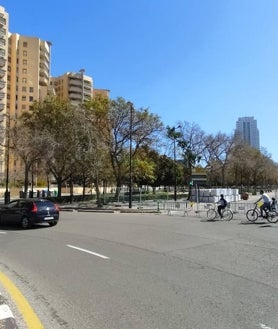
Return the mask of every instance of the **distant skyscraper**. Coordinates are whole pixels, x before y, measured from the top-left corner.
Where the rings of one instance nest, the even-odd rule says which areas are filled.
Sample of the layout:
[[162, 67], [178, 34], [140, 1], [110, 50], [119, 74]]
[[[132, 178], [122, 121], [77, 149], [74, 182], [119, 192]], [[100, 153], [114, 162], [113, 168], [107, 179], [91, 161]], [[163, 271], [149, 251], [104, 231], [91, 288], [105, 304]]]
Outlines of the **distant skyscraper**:
[[254, 119], [254, 117], [240, 117], [236, 123], [236, 127], [235, 136], [237, 141], [243, 141], [250, 145], [252, 147], [258, 149], [260, 149], [259, 135], [259, 131], [257, 127], [257, 120]]

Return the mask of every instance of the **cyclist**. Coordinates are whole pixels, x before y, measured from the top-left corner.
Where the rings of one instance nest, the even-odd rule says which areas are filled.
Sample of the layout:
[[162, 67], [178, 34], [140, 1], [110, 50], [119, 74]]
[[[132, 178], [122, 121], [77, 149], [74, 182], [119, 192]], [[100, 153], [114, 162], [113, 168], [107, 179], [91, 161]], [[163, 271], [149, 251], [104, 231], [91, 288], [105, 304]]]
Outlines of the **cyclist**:
[[225, 199], [223, 194], [220, 195], [220, 200], [218, 202], [218, 213], [221, 219], [222, 217], [223, 219], [222, 210], [224, 210], [225, 209], [227, 205], [227, 201]]
[[271, 209], [270, 208], [271, 200], [267, 193], [266, 193], [262, 190], [260, 190], [260, 193], [261, 197], [254, 203], [258, 203], [261, 199], [263, 203], [260, 207], [261, 216], [259, 217], [263, 217], [263, 211], [265, 211], [267, 217], [268, 215], [267, 211]]

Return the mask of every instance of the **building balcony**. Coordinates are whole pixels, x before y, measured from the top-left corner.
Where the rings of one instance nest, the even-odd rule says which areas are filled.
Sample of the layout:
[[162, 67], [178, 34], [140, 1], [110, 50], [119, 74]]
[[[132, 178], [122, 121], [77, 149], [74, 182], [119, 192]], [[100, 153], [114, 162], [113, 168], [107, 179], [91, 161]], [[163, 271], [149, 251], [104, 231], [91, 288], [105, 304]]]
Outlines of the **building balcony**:
[[5, 70], [1, 69], [0, 70], [0, 78], [3, 78], [5, 76], [6, 72]]
[[92, 91], [84, 90], [84, 96], [86, 96], [91, 97], [92, 93], [90, 92]]
[[40, 76], [39, 81], [39, 85], [42, 86], [47, 86], [49, 82], [49, 79], [45, 77]]
[[0, 24], [2, 25], [6, 25], [6, 23], [7, 23], [5, 18], [4, 17], [0, 17]]
[[5, 46], [6, 44], [6, 40], [2, 38], [0, 38], [0, 46]]
[[49, 71], [49, 62], [45, 61], [40, 61], [39, 65], [41, 69], [48, 71]]
[[49, 73], [48, 70], [41, 68], [40, 69], [39, 73], [40, 77], [43, 77], [48, 78], [49, 77]]
[[5, 104], [1, 103], [0, 104], [0, 111], [3, 111], [5, 108]]
[[5, 95], [5, 93], [4, 92], [0, 92], [0, 100], [4, 99]]
[[77, 93], [81, 94], [82, 92], [82, 88], [77, 87], [73, 86], [70, 86], [69, 91], [70, 92]]
[[1, 67], [5, 66], [6, 62], [6, 60], [2, 58], [0, 58], [0, 67]]
[[82, 100], [82, 96], [81, 93], [69, 93], [69, 98], [72, 100], [77, 100], [81, 101]]
[[71, 78], [69, 80], [69, 86], [80, 86], [78, 87], [82, 88], [82, 81], [81, 79]]
[[2, 28], [0, 28], [0, 36], [6, 37], [7, 33], [6, 35], [6, 29]]
[[6, 85], [5, 81], [0, 80], [0, 89], [3, 89]]
[[41, 50], [40, 53], [40, 58], [43, 60], [47, 61], [49, 64], [49, 53], [47, 51], [43, 50]]

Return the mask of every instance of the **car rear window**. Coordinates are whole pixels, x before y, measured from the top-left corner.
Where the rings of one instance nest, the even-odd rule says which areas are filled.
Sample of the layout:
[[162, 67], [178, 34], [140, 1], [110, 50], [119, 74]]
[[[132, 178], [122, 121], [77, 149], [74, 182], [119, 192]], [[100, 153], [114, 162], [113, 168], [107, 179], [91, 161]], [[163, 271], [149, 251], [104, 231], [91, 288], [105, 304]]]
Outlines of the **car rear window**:
[[53, 202], [46, 200], [39, 200], [41, 201], [37, 201], [35, 202], [38, 207], [54, 207], [54, 206]]

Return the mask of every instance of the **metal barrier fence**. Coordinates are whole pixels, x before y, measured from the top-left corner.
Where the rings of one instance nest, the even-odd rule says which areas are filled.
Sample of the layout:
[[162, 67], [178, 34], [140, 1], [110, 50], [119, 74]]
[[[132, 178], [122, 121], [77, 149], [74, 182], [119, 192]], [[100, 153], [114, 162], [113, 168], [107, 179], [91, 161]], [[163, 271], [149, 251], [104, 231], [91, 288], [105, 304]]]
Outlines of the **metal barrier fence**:
[[[206, 216], [207, 211], [211, 208], [214, 208], [214, 204], [210, 203], [199, 203], [187, 201], [179, 202], [180, 201], [172, 202], [166, 201], [160, 203], [160, 210], [167, 212], [168, 215], [175, 214], [181, 214], [184, 216], [192, 215], [201, 216]], [[228, 202], [228, 208], [232, 210], [234, 214], [245, 215], [248, 210], [254, 208], [254, 203], [248, 202]]]

